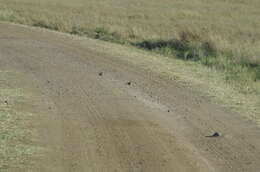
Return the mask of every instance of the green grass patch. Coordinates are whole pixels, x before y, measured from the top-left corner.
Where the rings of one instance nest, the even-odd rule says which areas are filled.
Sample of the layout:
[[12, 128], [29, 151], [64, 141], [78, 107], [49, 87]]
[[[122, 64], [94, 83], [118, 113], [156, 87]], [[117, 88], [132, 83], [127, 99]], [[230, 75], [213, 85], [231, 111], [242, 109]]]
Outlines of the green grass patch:
[[15, 13], [11, 10], [5, 9], [1, 9], [0, 7], [0, 20], [5, 21], [10, 21], [11, 22], [16, 21]]

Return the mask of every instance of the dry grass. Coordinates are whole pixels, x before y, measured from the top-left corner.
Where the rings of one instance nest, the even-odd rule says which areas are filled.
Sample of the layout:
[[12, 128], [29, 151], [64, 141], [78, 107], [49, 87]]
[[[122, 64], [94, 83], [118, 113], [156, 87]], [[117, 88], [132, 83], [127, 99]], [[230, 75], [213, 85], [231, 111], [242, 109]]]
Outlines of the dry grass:
[[1, 19], [12, 20], [21, 23], [36, 25], [40, 25], [66, 32], [72, 32], [76, 30], [93, 31], [97, 28], [105, 28], [110, 32], [114, 32], [120, 35], [124, 39], [134, 41], [132, 40], [166, 39], [178, 37], [179, 32], [188, 31], [199, 35], [205, 39], [212, 40], [219, 49], [232, 49], [237, 52], [243, 47], [248, 49], [246, 53], [250, 53], [252, 59], [258, 60], [259, 55], [260, 35], [260, 23], [259, 19], [260, 13], [260, 4], [258, 0], [164, 0], [160, 1], [156, 0], [105, 0], [107, 1], [99, 0], [27, 0], [0, 0], [0, 7]]
[[24, 23], [34, 25], [42, 25], [48, 27], [54, 28], [60, 31], [71, 32], [78, 29], [82, 29], [86, 31], [91, 31], [101, 27], [105, 28], [110, 32], [115, 32], [123, 38], [127, 40], [131, 40], [164, 39], [174, 38], [178, 36], [179, 32], [188, 31], [195, 33], [206, 39], [213, 41], [220, 49], [233, 49], [239, 51], [242, 47], [247, 48], [247, 53], [257, 60], [260, 52], [259, 48], [260, 42], [260, 23], [259, 19], [260, 13], [260, 4], [258, 0], [164, 0], [160, 1], [156, 0], [105, 0], [107, 1], [99, 0], [26, 0], [0, 0], [0, 9], [1, 19], [12, 20], [20, 23]]

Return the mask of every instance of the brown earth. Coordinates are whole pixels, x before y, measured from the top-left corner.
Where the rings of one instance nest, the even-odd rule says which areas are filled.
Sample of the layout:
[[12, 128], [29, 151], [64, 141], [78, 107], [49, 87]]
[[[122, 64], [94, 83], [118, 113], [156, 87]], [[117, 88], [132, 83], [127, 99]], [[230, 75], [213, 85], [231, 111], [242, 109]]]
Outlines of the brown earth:
[[[119, 52], [120, 46], [89, 39], [83, 39], [53, 32], [5, 23], [0, 23], [0, 69], [18, 72], [17, 85], [21, 88], [30, 92], [38, 97], [36, 105], [31, 107], [33, 111], [40, 114], [37, 123], [40, 139], [39, 144], [47, 149], [46, 154], [43, 158], [39, 158], [35, 164], [28, 167], [27, 171], [52, 172], [113, 172], [221, 172], [260, 172], [260, 144], [259, 129], [256, 124], [229, 110], [210, 101], [208, 97], [202, 95], [185, 84], [177, 81], [171, 77], [146, 69], [142, 66], [149, 65], [149, 61], [145, 64], [137, 61], [141, 53], [135, 53], [136, 62], [132, 63], [128, 59], [131, 55], [124, 51]], [[205, 137], [215, 132], [221, 133], [220, 137]]]

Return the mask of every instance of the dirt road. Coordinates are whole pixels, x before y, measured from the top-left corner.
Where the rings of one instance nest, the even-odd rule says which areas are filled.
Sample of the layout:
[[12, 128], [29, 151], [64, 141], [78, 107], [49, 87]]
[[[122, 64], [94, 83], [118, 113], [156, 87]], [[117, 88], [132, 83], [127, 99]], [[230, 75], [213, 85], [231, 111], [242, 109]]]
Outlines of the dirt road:
[[[34, 112], [40, 113], [38, 129], [41, 139], [39, 144], [48, 150], [45, 156], [33, 166], [28, 167], [28, 171], [53, 172], [181, 172], [260, 172], [260, 130], [256, 125], [237, 114], [229, 112], [229, 110], [213, 103], [205, 96], [201, 95], [188, 86], [162, 74], [150, 70], [146, 70], [144, 66], [149, 64], [149, 60], [145, 63], [138, 62], [138, 58], [142, 57], [141, 53], [137, 52], [133, 55], [121, 50], [121, 46], [114, 45], [94, 40], [82, 39], [61, 34], [4, 23], [0, 23], [0, 69], [18, 72], [17, 85], [21, 88], [29, 91], [38, 98], [35, 106], [31, 107]], [[215, 132], [221, 133], [220, 137], [204, 137]], [[134, 63], [130, 63], [130, 58], [136, 59]]]

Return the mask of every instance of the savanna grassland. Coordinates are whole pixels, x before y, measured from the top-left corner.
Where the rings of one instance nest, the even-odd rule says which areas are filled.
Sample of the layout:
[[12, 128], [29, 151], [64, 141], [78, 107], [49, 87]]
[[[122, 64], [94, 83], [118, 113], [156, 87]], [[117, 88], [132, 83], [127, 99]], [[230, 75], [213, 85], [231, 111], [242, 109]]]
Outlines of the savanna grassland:
[[0, 20], [5, 21], [9, 21], [33, 26], [42, 27], [54, 30], [113, 42], [133, 46], [183, 60], [200, 64], [220, 73], [224, 81], [244, 94], [259, 95], [260, 81], [260, 4], [259, 0], [147, 0], [72, 0], [0, 0]]

